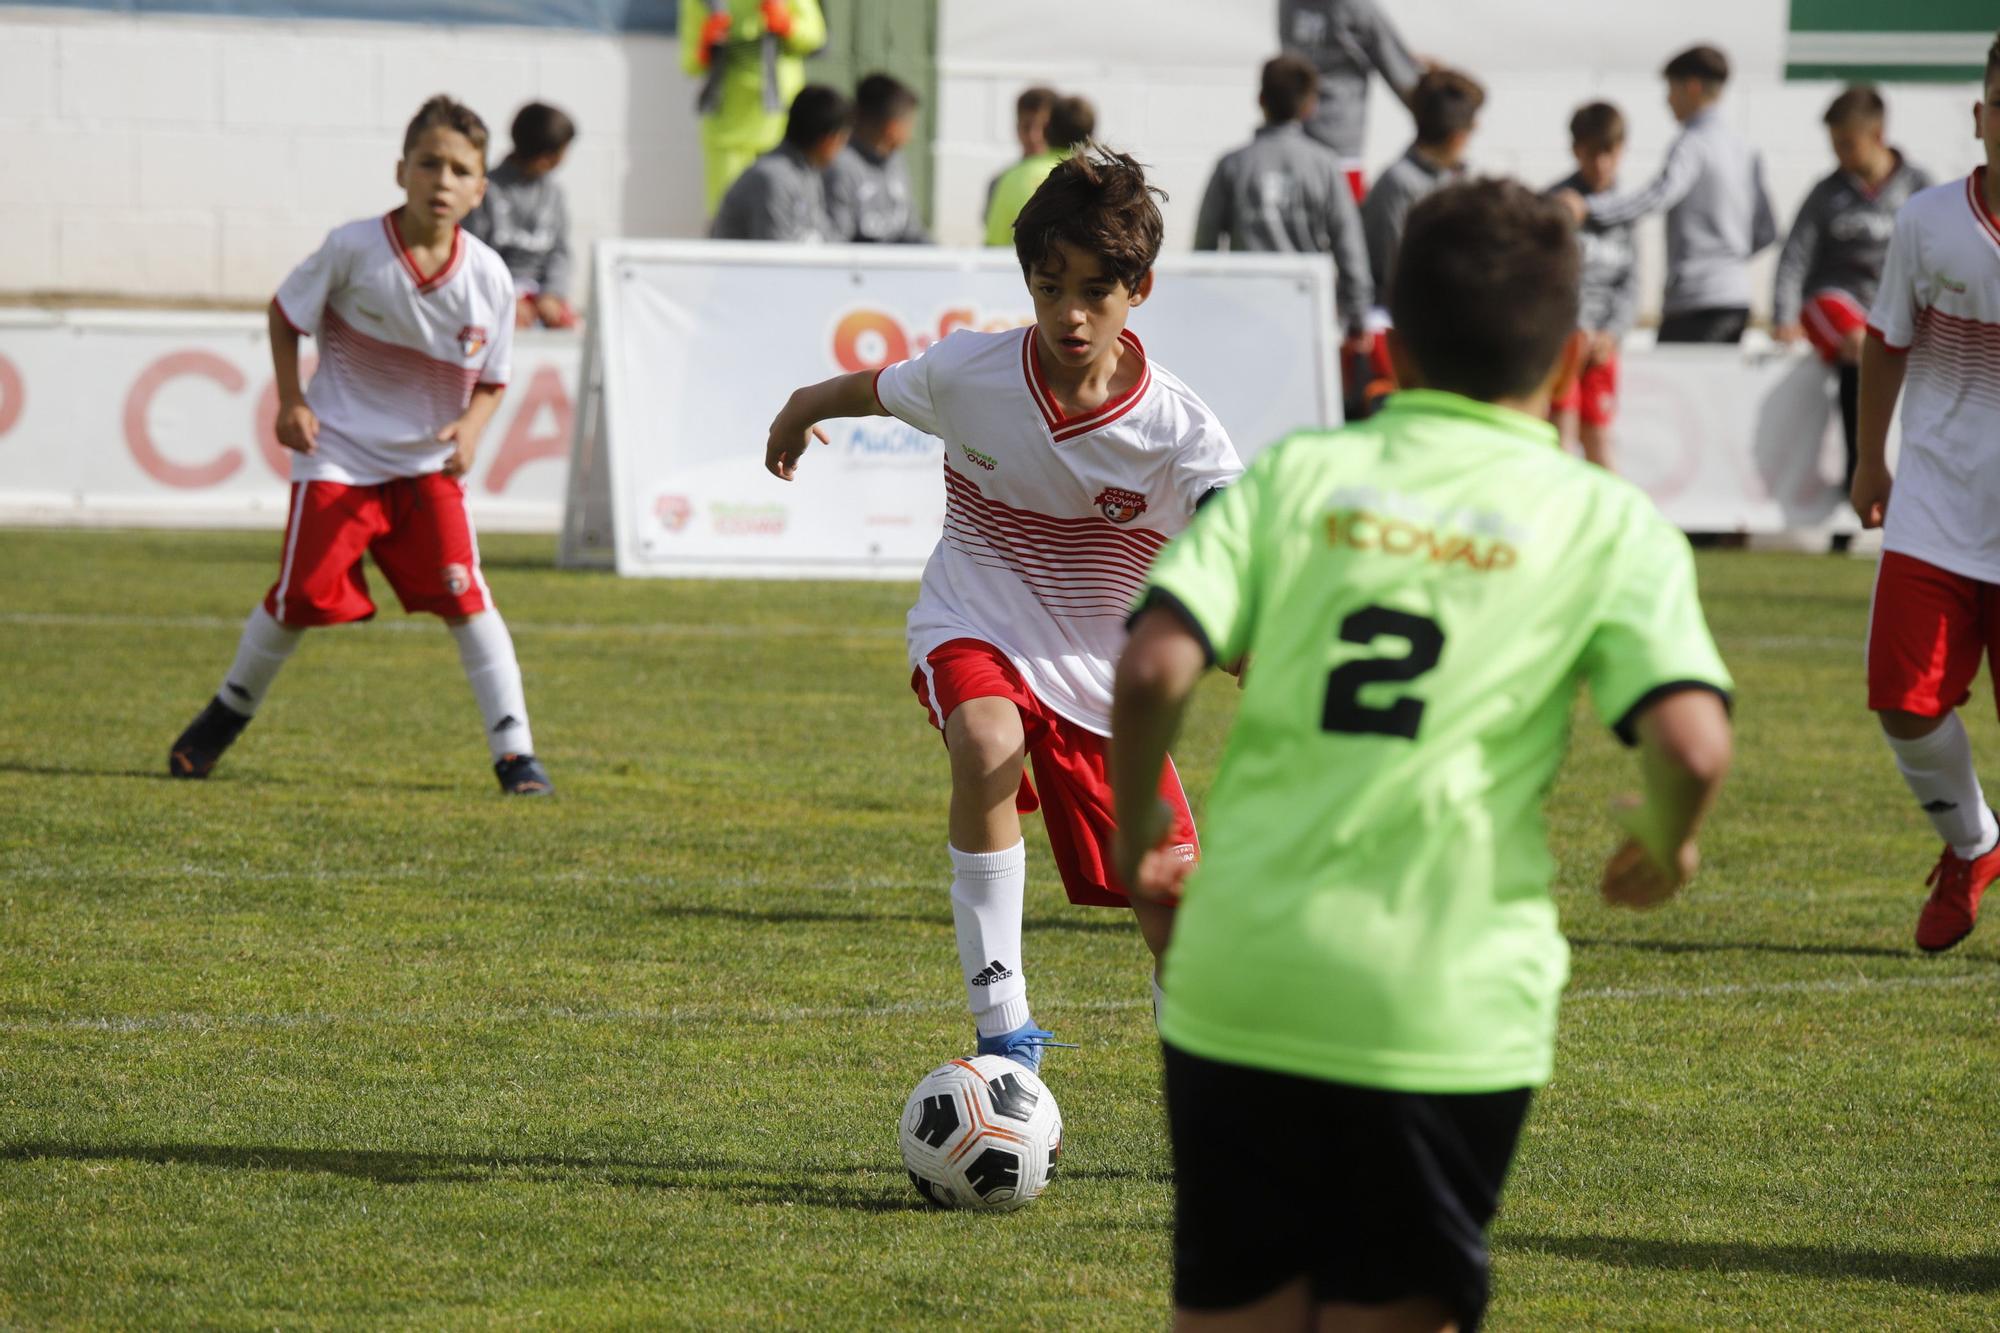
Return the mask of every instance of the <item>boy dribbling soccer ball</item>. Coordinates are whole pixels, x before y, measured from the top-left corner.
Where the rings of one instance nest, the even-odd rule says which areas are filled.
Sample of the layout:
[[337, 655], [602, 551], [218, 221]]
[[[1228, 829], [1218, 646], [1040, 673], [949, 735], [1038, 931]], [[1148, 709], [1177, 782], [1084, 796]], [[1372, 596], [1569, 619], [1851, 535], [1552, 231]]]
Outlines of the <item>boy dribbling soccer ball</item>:
[[[1149, 359], [1125, 320], [1150, 294], [1164, 224], [1141, 167], [1130, 158], [1087, 146], [1053, 169], [1014, 222], [1014, 244], [1037, 316], [1032, 327], [1001, 332], [956, 331], [915, 359], [796, 390], [770, 427], [765, 466], [788, 481], [826, 418], [892, 415], [945, 441], [946, 522], [907, 622], [913, 687], [945, 741], [951, 761], [950, 850], [958, 949], [981, 1054], [1002, 1054], [1034, 1069], [1051, 1034], [1033, 1025], [1020, 958], [1026, 859], [1019, 814], [1040, 807], [1068, 897], [1076, 904], [1127, 906], [1126, 888], [1110, 868], [1111, 802], [1104, 759], [1113, 664], [1124, 640], [1123, 617], [1155, 554], [1241, 466], [1224, 428], [1194, 392]], [[1178, 777], [1169, 760], [1155, 768], [1155, 787], [1174, 812], [1176, 855], [1197, 855], [1194, 827]], [[1131, 903], [1155, 956], [1167, 937], [1168, 911]]]
[[[395, 175], [406, 201], [388, 214], [342, 225], [282, 283], [269, 309], [270, 334], [279, 395], [277, 438], [293, 453], [291, 502], [278, 578], [249, 619], [222, 688], [170, 748], [169, 773], [176, 778], [204, 779], [246, 727], [306, 628], [366, 620], [376, 613], [363, 572], [363, 553], [372, 554], [407, 612], [436, 613], [451, 630], [479, 707], [500, 786], [509, 795], [546, 795], [553, 787], [532, 749], [520, 671], [509, 632], [494, 606], [482, 572], [461, 483], [506, 385], [515, 319], [514, 284], [500, 256], [459, 226], [485, 193], [486, 128], [471, 110], [441, 95], [427, 101], [408, 126]], [[317, 338], [321, 361], [308, 389], [300, 389], [298, 340], [307, 333]]]

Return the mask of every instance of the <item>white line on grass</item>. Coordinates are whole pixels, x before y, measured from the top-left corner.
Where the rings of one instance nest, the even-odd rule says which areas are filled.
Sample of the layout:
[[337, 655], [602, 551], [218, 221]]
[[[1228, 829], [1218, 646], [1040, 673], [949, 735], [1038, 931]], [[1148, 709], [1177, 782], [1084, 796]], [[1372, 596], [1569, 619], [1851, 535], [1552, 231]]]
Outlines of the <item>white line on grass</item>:
[[[559, 1005], [487, 1009], [209, 1014], [184, 1012], [155, 1014], [69, 1017], [29, 1017], [0, 1020], [0, 1032], [25, 1035], [70, 1032], [142, 1033], [159, 1031], [276, 1030], [335, 1027], [388, 1028], [428, 1028], [537, 1023], [606, 1026], [716, 1027], [826, 1021], [852, 1021], [960, 1011], [963, 1003], [955, 999], [907, 1001], [865, 1006], [758, 1007], [709, 1004], [688, 1006], [597, 1008]], [[1564, 1001], [1733, 998], [1747, 996], [1951, 987], [1993, 981], [1988, 973], [1966, 973], [1953, 975], [1881, 978], [1852, 977], [1810, 981], [1679, 986], [1581, 988], [1567, 993]], [[1048, 1012], [1128, 1012], [1151, 1008], [1151, 999], [1136, 998], [1052, 1003]]]
[[[606, 623], [518, 621], [510, 618], [507, 624], [513, 632], [559, 636], [592, 636], [688, 639], [735, 639], [815, 637], [905, 638], [905, 631], [901, 625], [820, 625], [792, 622], [762, 624], [680, 623]], [[98, 613], [0, 612], [0, 624], [28, 627], [194, 629], [241, 631], [243, 619], [200, 615], [150, 616]], [[438, 633], [437, 625], [428, 617], [371, 622], [370, 631]]]

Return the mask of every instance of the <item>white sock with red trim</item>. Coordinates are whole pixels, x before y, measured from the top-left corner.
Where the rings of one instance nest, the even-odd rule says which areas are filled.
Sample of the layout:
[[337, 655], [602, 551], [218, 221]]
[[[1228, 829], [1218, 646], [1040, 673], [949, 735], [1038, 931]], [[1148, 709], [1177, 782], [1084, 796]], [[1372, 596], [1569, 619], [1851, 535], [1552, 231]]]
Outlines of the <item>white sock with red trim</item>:
[[496, 761], [507, 756], [533, 753], [522, 679], [511, 635], [497, 610], [490, 609], [449, 627], [458, 645], [461, 661], [481, 713], [491, 754]]
[[1910, 740], [1884, 735], [1906, 782], [1936, 830], [1961, 858], [1970, 860], [2000, 845], [2000, 827], [1987, 803], [1975, 771], [1969, 736], [1955, 711], [1931, 734]]
[[225, 706], [244, 717], [254, 716], [276, 676], [301, 639], [304, 630], [284, 627], [260, 603], [246, 621], [235, 658], [216, 695]]
[[1009, 848], [989, 853], [971, 853], [949, 848], [954, 870], [951, 897], [959, 954], [970, 1007], [980, 1036], [997, 1036], [1024, 1025], [1030, 1018], [1021, 959], [1021, 941], [1025, 883], [1025, 843], [1020, 841]]

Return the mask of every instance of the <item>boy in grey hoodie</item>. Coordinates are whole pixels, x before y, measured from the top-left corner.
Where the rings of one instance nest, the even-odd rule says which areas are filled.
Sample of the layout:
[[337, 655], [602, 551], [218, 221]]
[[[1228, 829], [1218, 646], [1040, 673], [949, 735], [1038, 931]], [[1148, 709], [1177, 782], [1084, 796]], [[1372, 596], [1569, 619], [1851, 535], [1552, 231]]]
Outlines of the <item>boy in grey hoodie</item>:
[[561, 187], [552, 179], [577, 131], [574, 122], [563, 110], [535, 101], [520, 109], [511, 126], [512, 152], [490, 172], [484, 201], [465, 219], [464, 227], [499, 253], [516, 281], [516, 326], [572, 327], [577, 321], [569, 300], [571, 261], [566, 204]]

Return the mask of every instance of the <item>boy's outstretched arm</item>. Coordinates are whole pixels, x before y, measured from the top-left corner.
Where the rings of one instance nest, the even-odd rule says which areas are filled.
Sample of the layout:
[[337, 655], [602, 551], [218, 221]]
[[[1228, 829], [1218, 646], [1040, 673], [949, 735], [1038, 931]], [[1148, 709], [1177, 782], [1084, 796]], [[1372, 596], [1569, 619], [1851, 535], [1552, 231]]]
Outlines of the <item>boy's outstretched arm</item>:
[[877, 371], [859, 371], [795, 390], [772, 422], [766, 446], [766, 469], [778, 478], [789, 481], [795, 476], [797, 465], [814, 437], [825, 443], [828, 437], [817, 423], [826, 419], [890, 415], [877, 400], [874, 386]]
[[290, 322], [275, 298], [270, 305], [267, 317], [278, 403], [274, 434], [285, 448], [304, 454], [311, 454], [315, 451], [318, 428], [317, 417], [306, 404], [299, 373], [299, 340], [302, 335]]
[[1884, 523], [1893, 480], [1887, 463], [1887, 438], [1905, 378], [1906, 358], [1871, 330], [1864, 340], [1860, 362], [1857, 413], [1857, 461], [1850, 493], [1850, 502], [1865, 528], [1880, 528]]
[[1114, 867], [1135, 899], [1164, 904], [1176, 903], [1193, 864], [1166, 848], [1172, 828], [1158, 791], [1168, 749], [1179, 729], [1186, 704], [1208, 664], [1208, 647], [1177, 610], [1157, 605], [1143, 612], [1135, 622], [1117, 666], [1111, 714], [1112, 728], [1108, 765], [1115, 810]]
[[1692, 876], [1700, 863], [1694, 838], [1727, 773], [1734, 752], [1732, 731], [1723, 699], [1706, 689], [1685, 689], [1665, 696], [1639, 716], [1636, 722], [1645, 795], [1624, 798], [1613, 810], [1628, 837], [1607, 863], [1601, 885], [1602, 897], [1614, 905], [1645, 909], [1667, 900]]

